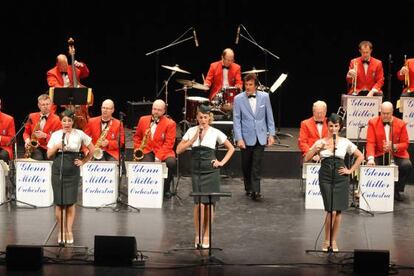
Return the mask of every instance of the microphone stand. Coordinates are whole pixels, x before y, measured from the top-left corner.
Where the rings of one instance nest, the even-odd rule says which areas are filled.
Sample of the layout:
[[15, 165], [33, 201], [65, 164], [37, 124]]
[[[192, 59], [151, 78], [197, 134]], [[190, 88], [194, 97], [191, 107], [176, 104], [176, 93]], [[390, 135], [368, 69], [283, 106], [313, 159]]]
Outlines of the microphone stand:
[[182, 39], [187, 33], [195, 29], [192, 27], [188, 28], [185, 32], [172, 42], [169, 44], [160, 48], [154, 50], [145, 54], [147, 56], [154, 54], [154, 53], [158, 55], [156, 57], [155, 74], [156, 78], [155, 79], [155, 84], [156, 98], [157, 98], [159, 94], [158, 90], [159, 72], [159, 53], [166, 49], [192, 39], [196, 38], [193, 36], [186, 38]]
[[[9, 172], [9, 179], [10, 183], [9, 192], [9, 199], [0, 204], [0, 206], [15, 201], [16, 203], [20, 203], [28, 206], [27, 208], [29, 207], [34, 209], [38, 207], [34, 205], [29, 203], [18, 200], [17, 201], [17, 197], [15, 193], [13, 195], [13, 188], [16, 186], [15, 181], [15, 175], [16, 171], [15, 166], [15, 160], [10, 160], [9, 163], [10, 167]], [[29, 117], [29, 115], [27, 115], [24, 119], [19, 129], [11, 139], [7, 146], [12, 146], [13, 149], [15, 149], [16, 141], [18, 135], [22, 132]], [[15, 151], [14, 159], [17, 159], [17, 148]]]
[[392, 83], [392, 62], [393, 64], [392, 56], [393, 55], [389, 54], [388, 59], [388, 73], [387, 78], [388, 82], [387, 87], [387, 98], [390, 102], [391, 101], [391, 97]]
[[[265, 83], [267, 86], [267, 82], [268, 62], [268, 54], [277, 59], [280, 59], [280, 57], [276, 55], [267, 49], [258, 44], [250, 34], [243, 24], [239, 25], [245, 30], [249, 37], [249, 38], [240, 33], [240, 37], [244, 38], [246, 40], [257, 47], [262, 51], [264, 55], [265, 67]], [[280, 132], [280, 120], [281, 108], [280, 97], [279, 95], [278, 102], [278, 123], [277, 130], [275, 136], [278, 143], [275, 143], [275, 145], [281, 145], [280, 142], [278, 135], [281, 136], [293, 138], [293, 135], [292, 135], [288, 133], [284, 133]], [[286, 145], [283, 146], [286, 147]]]
[[[117, 137], [118, 151], [118, 195], [116, 201], [117, 202], [107, 204], [103, 206], [104, 207], [106, 207], [112, 205], [117, 205], [119, 204], [124, 206], [129, 207], [137, 211], [138, 213], [141, 210], [128, 204], [122, 201], [121, 196], [121, 195], [125, 195], [126, 196], [121, 190], [122, 186], [121, 185], [122, 181], [122, 177], [123, 169], [122, 171], [123, 165], [124, 155], [122, 154], [121, 147], [121, 129], [118, 133]], [[125, 115], [125, 113], [121, 112], [119, 112], [120, 123], [120, 127], [124, 128], [123, 119]], [[118, 212], [121, 210], [115, 206], [115, 207], [111, 208], [116, 212]], [[102, 207], [96, 207], [97, 210]]]
[[177, 72], [175, 71], [171, 71], [171, 73], [167, 80], [165, 80], [163, 85], [156, 95], [156, 99], [158, 98], [161, 93], [164, 89], [165, 87], [165, 100], [166, 110], [165, 114], [167, 114], [168, 108], [168, 84], [173, 75]]

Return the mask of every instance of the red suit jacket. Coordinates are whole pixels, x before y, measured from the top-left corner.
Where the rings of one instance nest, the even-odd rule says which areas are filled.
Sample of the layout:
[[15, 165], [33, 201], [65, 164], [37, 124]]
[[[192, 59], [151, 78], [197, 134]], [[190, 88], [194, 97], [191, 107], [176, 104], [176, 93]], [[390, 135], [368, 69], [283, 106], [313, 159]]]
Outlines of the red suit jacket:
[[[223, 81], [223, 71], [222, 67], [223, 63], [221, 60], [211, 64], [206, 78], [204, 84], [210, 86], [210, 94], [209, 99], [212, 100], [217, 93], [222, 87]], [[228, 73], [228, 78], [229, 86], [235, 86], [242, 89], [243, 83], [241, 76], [241, 66], [235, 63], [232, 63], [229, 68]]]
[[[349, 66], [349, 70], [354, 68], [354, 63], [356, 63], [357, 69], [357, 81], [356, 90], [358, 94], [361, 90], [365, 90], [369, 91], [374, 88], [381, 92], [382, 92], [382, 87], [384, 83], [384, 75], [382, 63], [381, 61], [372, 57], [370, 58], [370, 62], [367, 71], [367, 75], [365, 72], [361, 57], [351, 59]], [[349, 88], [347, 93], [351, 95], [354, 89], [353, 84], [353, 79], [348, 77], [346, 79]]]
[[12, 145], [8, 145], [12, 139], [15, 134], [15, 129], [14, 118], [11, 116], [7, 114], [0, 112], [0, 148], [1, 148], [7, 151], [10, 159], [13, 159], [13, 150]]
[[[376, 157], [380, 156], [384, 154], [383, 149], [383, 141], [386, 140], [385, 132], [383, 122], [379, 116], [369, 120], [368, 125], [367, 135], [366, 154], [367, 157], [372, 156]], [[409, 154], [407, 150], [409, 145], [409, 140], [405, 122], [400, 119], [393, 116], [392, 123], [392, 138], [390, 137], [397, 148], [396, 152], [393, 152], [393, 156], [401, 158], [409, 158]]]
[[[50, 69], [47, 73], [47, 80], [49, 87], [62, 87], [64, 86], [64, 82], [62, 76], [57, 67], [56, 65], [54, 68]], [[79, 80], [85, 78], [89, 76], [89, 70], [87, 66], [83, 63], [84, 67], [76, 67], [75, 69], [77, 77], [78, 83], [80, 83]], [[69, 65], [68, 69], [67, 73], [70, 81], [70, 86], [73, 86], [73, 80], [72, 69]]]
[[[107, 133], [106, 138], [110, 143], [105, 147], [100, 147], [105, 151], [117, 160], [119, 160], [118, 134], [120, 134], [120, 140], [121, 148], [123, 148], [125, 143], [125, 138], [124, 129], [123, 125], [119, 119], [112, 118], [110, 123], [109, 129]], [[100, 136], [102, 132], [101, 123], [101, 116], [90, 118], [85, 128], [84, 132], [92, 138], [92, 143], [95, 145]]]
[[322, 133], [322, 137], [319, 136], [319, 131], [318, 133], [317, 125], [313, 117], [310, 118], [302, 121], [300, 127], [300, 131], [298, 141], [298, 145], [304, 156], [309, 150], [312, 145], [318, 140], [327, 136], [328, 132], [327, 121], [326, 119], [323, 120]]
[[[62, 125], [58, 116], [54, 114], [50, 113], [47, 119], [43, 129], [42, 131], [46, 133], [48, 137], [38, 139], [39, 145], [39, 147], [43, 147], [42, 148], [47, 150], [47, 145], [51, 136], [52, 133], [62, 128]], [[27, 121], [25, 125], [25, 129], [23, 135], [23, 140], [27, 140], [25, 139], [30, 138], [35, 128], [41, 117], [40, 111], [35, 113], [30, 113]]]
[[[406, 60], [409, 71], [409, 86], [408, 88], [410, 92], [413, 92], [414, 90], [414, 59], [408, 59]], [[400, 69], [397, 73], [397, 78], [402, 81], [406, 80], [405, 79], [405, 75], [400, 75]], [[405, 86], [402, 92], [403, 93], [404, 93], [408, 92], [406, 87]]]
[[[172, 119], [162, 116], [158, 123], [153, 137], [151, 139], [151, 135], [152, 134], [148, 135], [147, 144], [143, 151], [145, 155], [146, 154], [152, 151], [159, 160], [163, 161], [169, 157], [175, 157], [174, 147], [175, 143], [176, 135], [176, 123]], [[150, 127], [152, 115], [148, 115], [146, 116], [142, 116], [139, 120], [136, 129], [136, 131], [133, 137], [134, 143], [134, 149], [139, 148], [146, 131]]]

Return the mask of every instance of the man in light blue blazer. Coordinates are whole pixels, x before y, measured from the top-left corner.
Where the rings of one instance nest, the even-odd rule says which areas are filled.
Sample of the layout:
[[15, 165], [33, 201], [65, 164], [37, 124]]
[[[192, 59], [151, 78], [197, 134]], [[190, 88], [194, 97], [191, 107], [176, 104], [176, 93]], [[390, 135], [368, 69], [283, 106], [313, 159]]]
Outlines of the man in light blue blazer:
[[260, 185], [262, 161], [265, 146], [273, 145], [274, 142], [275, 128], [273, 113], [268, 93], [256, 90], [258, 82], [256, 74], [247, 74], [244, 78], [245, 91], [236, 96], [234, 102], [233, 118], [234, 136], [241, 151], [241, 159], [246, 195], [251, 197], [254, 201], [261, 198], [260, 189]]

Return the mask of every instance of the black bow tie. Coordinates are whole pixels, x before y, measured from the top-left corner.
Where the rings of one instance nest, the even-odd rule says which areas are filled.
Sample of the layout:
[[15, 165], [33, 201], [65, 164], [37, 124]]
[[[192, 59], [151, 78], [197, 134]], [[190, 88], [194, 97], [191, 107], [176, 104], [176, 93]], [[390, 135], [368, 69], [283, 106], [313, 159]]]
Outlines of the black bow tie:
[[229, 70], [229, 66], [222, 65], [222, 69], [226, 69]]
[[40, 119], [40, 120], [44, 120], [42, 119], [47, 120], [48, 116], [46, 115], [42, 115]]
[[61, 74], [62, 76], [67, 75], [67, 72], [61, 72]]
[[363, 60], [362, 63], [364, 64], [368, 64], [369, 66], [370, 61], [368, 60]]
[[107, 125], [108, 124], [110, 120], [106, 121], [105, 121], [101, 119], [101, 124], [103, 125]]
[[389, 122], [384, 122], [383, 120], [383, 124], [384, 126], [387, 125], [391, 125], [391, 123]]
[[323, 124], [323, 121], [315, 121], [316, 124]]
[[256, 98], [256, 95], [254, 94], [250, 94], [252, 95], [248, 95], [248, 98]]

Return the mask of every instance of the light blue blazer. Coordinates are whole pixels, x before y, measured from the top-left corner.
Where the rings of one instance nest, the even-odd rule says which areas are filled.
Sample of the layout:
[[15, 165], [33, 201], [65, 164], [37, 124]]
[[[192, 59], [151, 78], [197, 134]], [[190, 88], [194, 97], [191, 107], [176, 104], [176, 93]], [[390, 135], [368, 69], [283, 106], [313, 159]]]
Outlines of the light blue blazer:
[[243, 139], [247, 146], [252, 146], [256, 144], [257, 138], [261, 145], [267, 144], [267, 139], [268, 135], [275, 135], [275, 127], [272, 109], [268, 92], [256, 91], [256, 111], [254, 114], [250, 105], [249, 100], [245, 92], [239, 94], [234, 98], [233, 119], [234, 137], [236, 141]]

